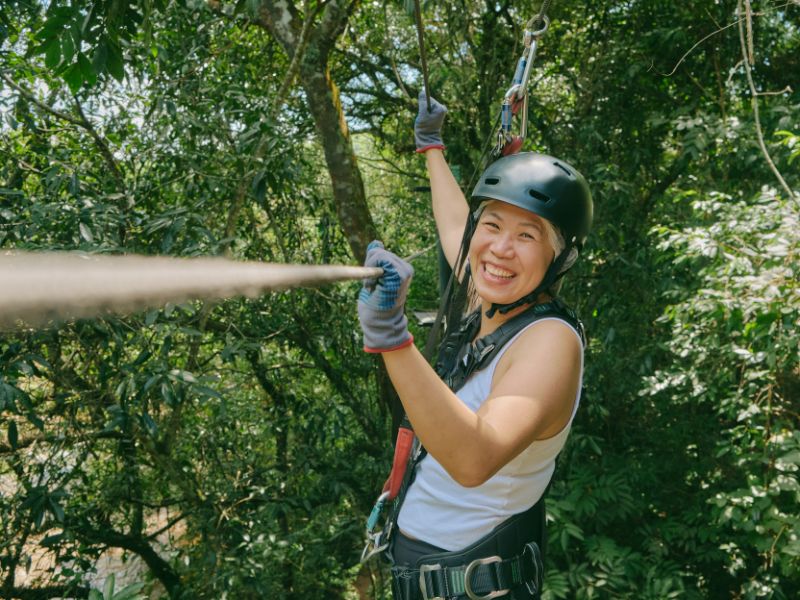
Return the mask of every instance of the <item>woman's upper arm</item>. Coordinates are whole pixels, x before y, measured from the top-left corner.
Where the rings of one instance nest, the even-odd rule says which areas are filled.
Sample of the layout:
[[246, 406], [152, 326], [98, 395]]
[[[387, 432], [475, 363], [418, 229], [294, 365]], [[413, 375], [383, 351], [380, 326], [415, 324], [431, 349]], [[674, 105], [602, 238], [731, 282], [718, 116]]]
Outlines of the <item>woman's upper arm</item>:
[[426, 152], [427, 166], [431, 187], [433, 212], [441, 245], [446, 258], [451, 268], [455, 265], [469, 213], [469, 206], [463, 193], [448, 165], [441, 150], [433, 149]]
[[488, 454], [487, 478], [495, 473], [537, 439], [546, 439], [557, 434], [569, 423], [580, 384], [582, 349], [579, 339], [567, 324], [559, 320], [545, 320], [531, 327], [517, 339], [502, 358], [495, 373], [490, 396], [478, 410], [478, 417], [496, 434], [492, 436], [494, 442]]

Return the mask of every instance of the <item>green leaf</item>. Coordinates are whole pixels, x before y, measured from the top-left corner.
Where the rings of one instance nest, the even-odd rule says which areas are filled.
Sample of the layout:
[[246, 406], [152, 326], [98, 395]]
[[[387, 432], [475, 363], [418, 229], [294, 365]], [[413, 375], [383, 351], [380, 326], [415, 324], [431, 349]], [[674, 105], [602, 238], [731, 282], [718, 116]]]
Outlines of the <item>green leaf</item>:
[[94, 238], [90, 228], [85, 223], [80, 223], [79, 226], [80, 234], [83, 239], [91, 244], [94, 240]]
[[28, 421], [36, 427], [40, 431], [44, 432], [44, 423], [40, 417], [31, 411], [26, 414]]
[[65, 516], [64, 511], [62, 507], [58, 501], [50, 497], [48, 501], [51, 508], [51, 511], [54, 515], [56, 519], [59, 523], [63, 523]]
[[113, 600], [139, 600], [146, 597], [140, 593], [144, 586], [144, 583], [135, 583], [127, 586], [114, 595]]
[[115, 582], [115, 576], [112, 572], [106, 580], [104, 585], [103, 592], [104, 600], [112, 600], [114, 592]]
[[192, 389], [202, 396], [220, 399], [222, 398], [221, 394], [215, 390], [206, 386], [196, 385]]
[[63, 61], [68, 64], [71, 63], [75, 53], [75, 45], [73, 41], [72, 36], [66, 31], [65, 34], [61, 36], [61, 52], [63, 57]]
[[91, 62], [84, 53], [80, 52], [78, 55], [78, 62], [83, 78], [90, 86], [94, 86], [97, 81], [97, 74]]
[[52, 547], [60, 543], [65, 537], [63, 532], [60, 533], [49, 535], [42, 539], [39, 544], [44, 547]]
[[107, 43], [105, 38], [101, 38], [96, 47], [92, 60], [93, 67], [96, 73], [103, 73], [107, 71], [108, 51]]
[[63, 76], [73, 94], [77, 93], [84, 81], [82, 73], [78, 64], [72, 64], [64, 71]]
[[158, 427], [156, 423], [149, 414], [145, 413], [141, 416], [141, 421], [142, 425], [147, 432], [153, 437], [157, 437], [158, 431]]
[[143, 392], [147, 392], [160, 380], [161, 376], [160, 374], [156, 374], [151, 376], [146, 382], [143, 388]]
[[60, 64], [61, 60], [61, 46], [57, 43], [52, 43], [48, 45], [45, 54], [45, 66], [49, 69], [54, 69]]
[[124, 67], [122, 55], [120, 47], [112, 42], [109, 42], [107, 46], [107, 62], [106, 64], [108, 72], [120, 83], [124, 80]]

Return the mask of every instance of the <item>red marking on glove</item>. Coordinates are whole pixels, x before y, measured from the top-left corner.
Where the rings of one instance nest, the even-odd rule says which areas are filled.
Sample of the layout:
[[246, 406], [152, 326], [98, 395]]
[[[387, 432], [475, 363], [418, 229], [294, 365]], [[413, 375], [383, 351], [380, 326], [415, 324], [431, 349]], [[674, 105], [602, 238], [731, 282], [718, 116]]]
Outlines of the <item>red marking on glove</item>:
[[409, 339], [396, 346], [389, 348], [378, 349], [365, 346], [363, 348], [365, 352], [375, 354], [394, 351], [410, 346], [414, 340], [413, 335], [409, 334]]
[[445, 146], [442, 144], [433, 144], [431, 145], [425, 146], [416, 150], [417, 153], [424, 153], [429, 150], [433, 149], [437, 149], [444, 150]]

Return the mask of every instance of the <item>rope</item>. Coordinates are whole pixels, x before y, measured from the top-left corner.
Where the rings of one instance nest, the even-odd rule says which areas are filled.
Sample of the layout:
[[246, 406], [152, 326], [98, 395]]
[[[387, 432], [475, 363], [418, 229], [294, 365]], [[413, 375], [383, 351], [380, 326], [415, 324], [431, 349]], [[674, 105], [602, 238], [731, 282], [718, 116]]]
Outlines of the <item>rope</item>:
[[544, 24], [547, 18], [546, 14], [549, 9], [552, 0], [543, 0], [542, 5], [538, 14], [533, 17], [528, 21], [526, 25], [526, 29], [532, 30], [536, 24]]
[[420, 57], [428, 112], [431, 112], [431, 104], [429, 86], [427, 62], [424, 41], [424, 37], [420, 4], [420, 0], [414, 0], [414, 12], [416, 28], [420, 53]]
[[176, 304], [195, 299], [222, 299], [237, 296], [256, 297], [266, 292], [381, 276], [383, 269], [338, 265], [297, 265], [238, 262], [220, 258], [196, 258], [188, 259], [165, 257], [88, 255], [68, 253], [41, 253], [8, 252], [0, 255], [0, 328], [17, 328], [23, 323], [28, 326], [46, 325], [50, 320], [98, 317], [109, 313], [125, 313], [160, 307], [168, 303]]

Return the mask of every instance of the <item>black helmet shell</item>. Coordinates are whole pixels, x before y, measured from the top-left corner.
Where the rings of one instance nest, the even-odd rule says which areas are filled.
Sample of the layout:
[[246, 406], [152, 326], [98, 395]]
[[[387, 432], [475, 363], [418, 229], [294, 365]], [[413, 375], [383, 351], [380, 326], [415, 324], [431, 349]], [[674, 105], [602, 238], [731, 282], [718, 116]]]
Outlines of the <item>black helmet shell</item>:
[[526, 152], [503, 157], [494, 162], [485, 170], [472, 193], [472, 197], [481, 200], [499, 200], [533, 212], [557, 226], [563, 234], [567, 244], [582, 247], [591, 228], [593, 209], [592, 197], [587, 182], [579, 172], [566, 162], [551, 156], [530, 152]]

